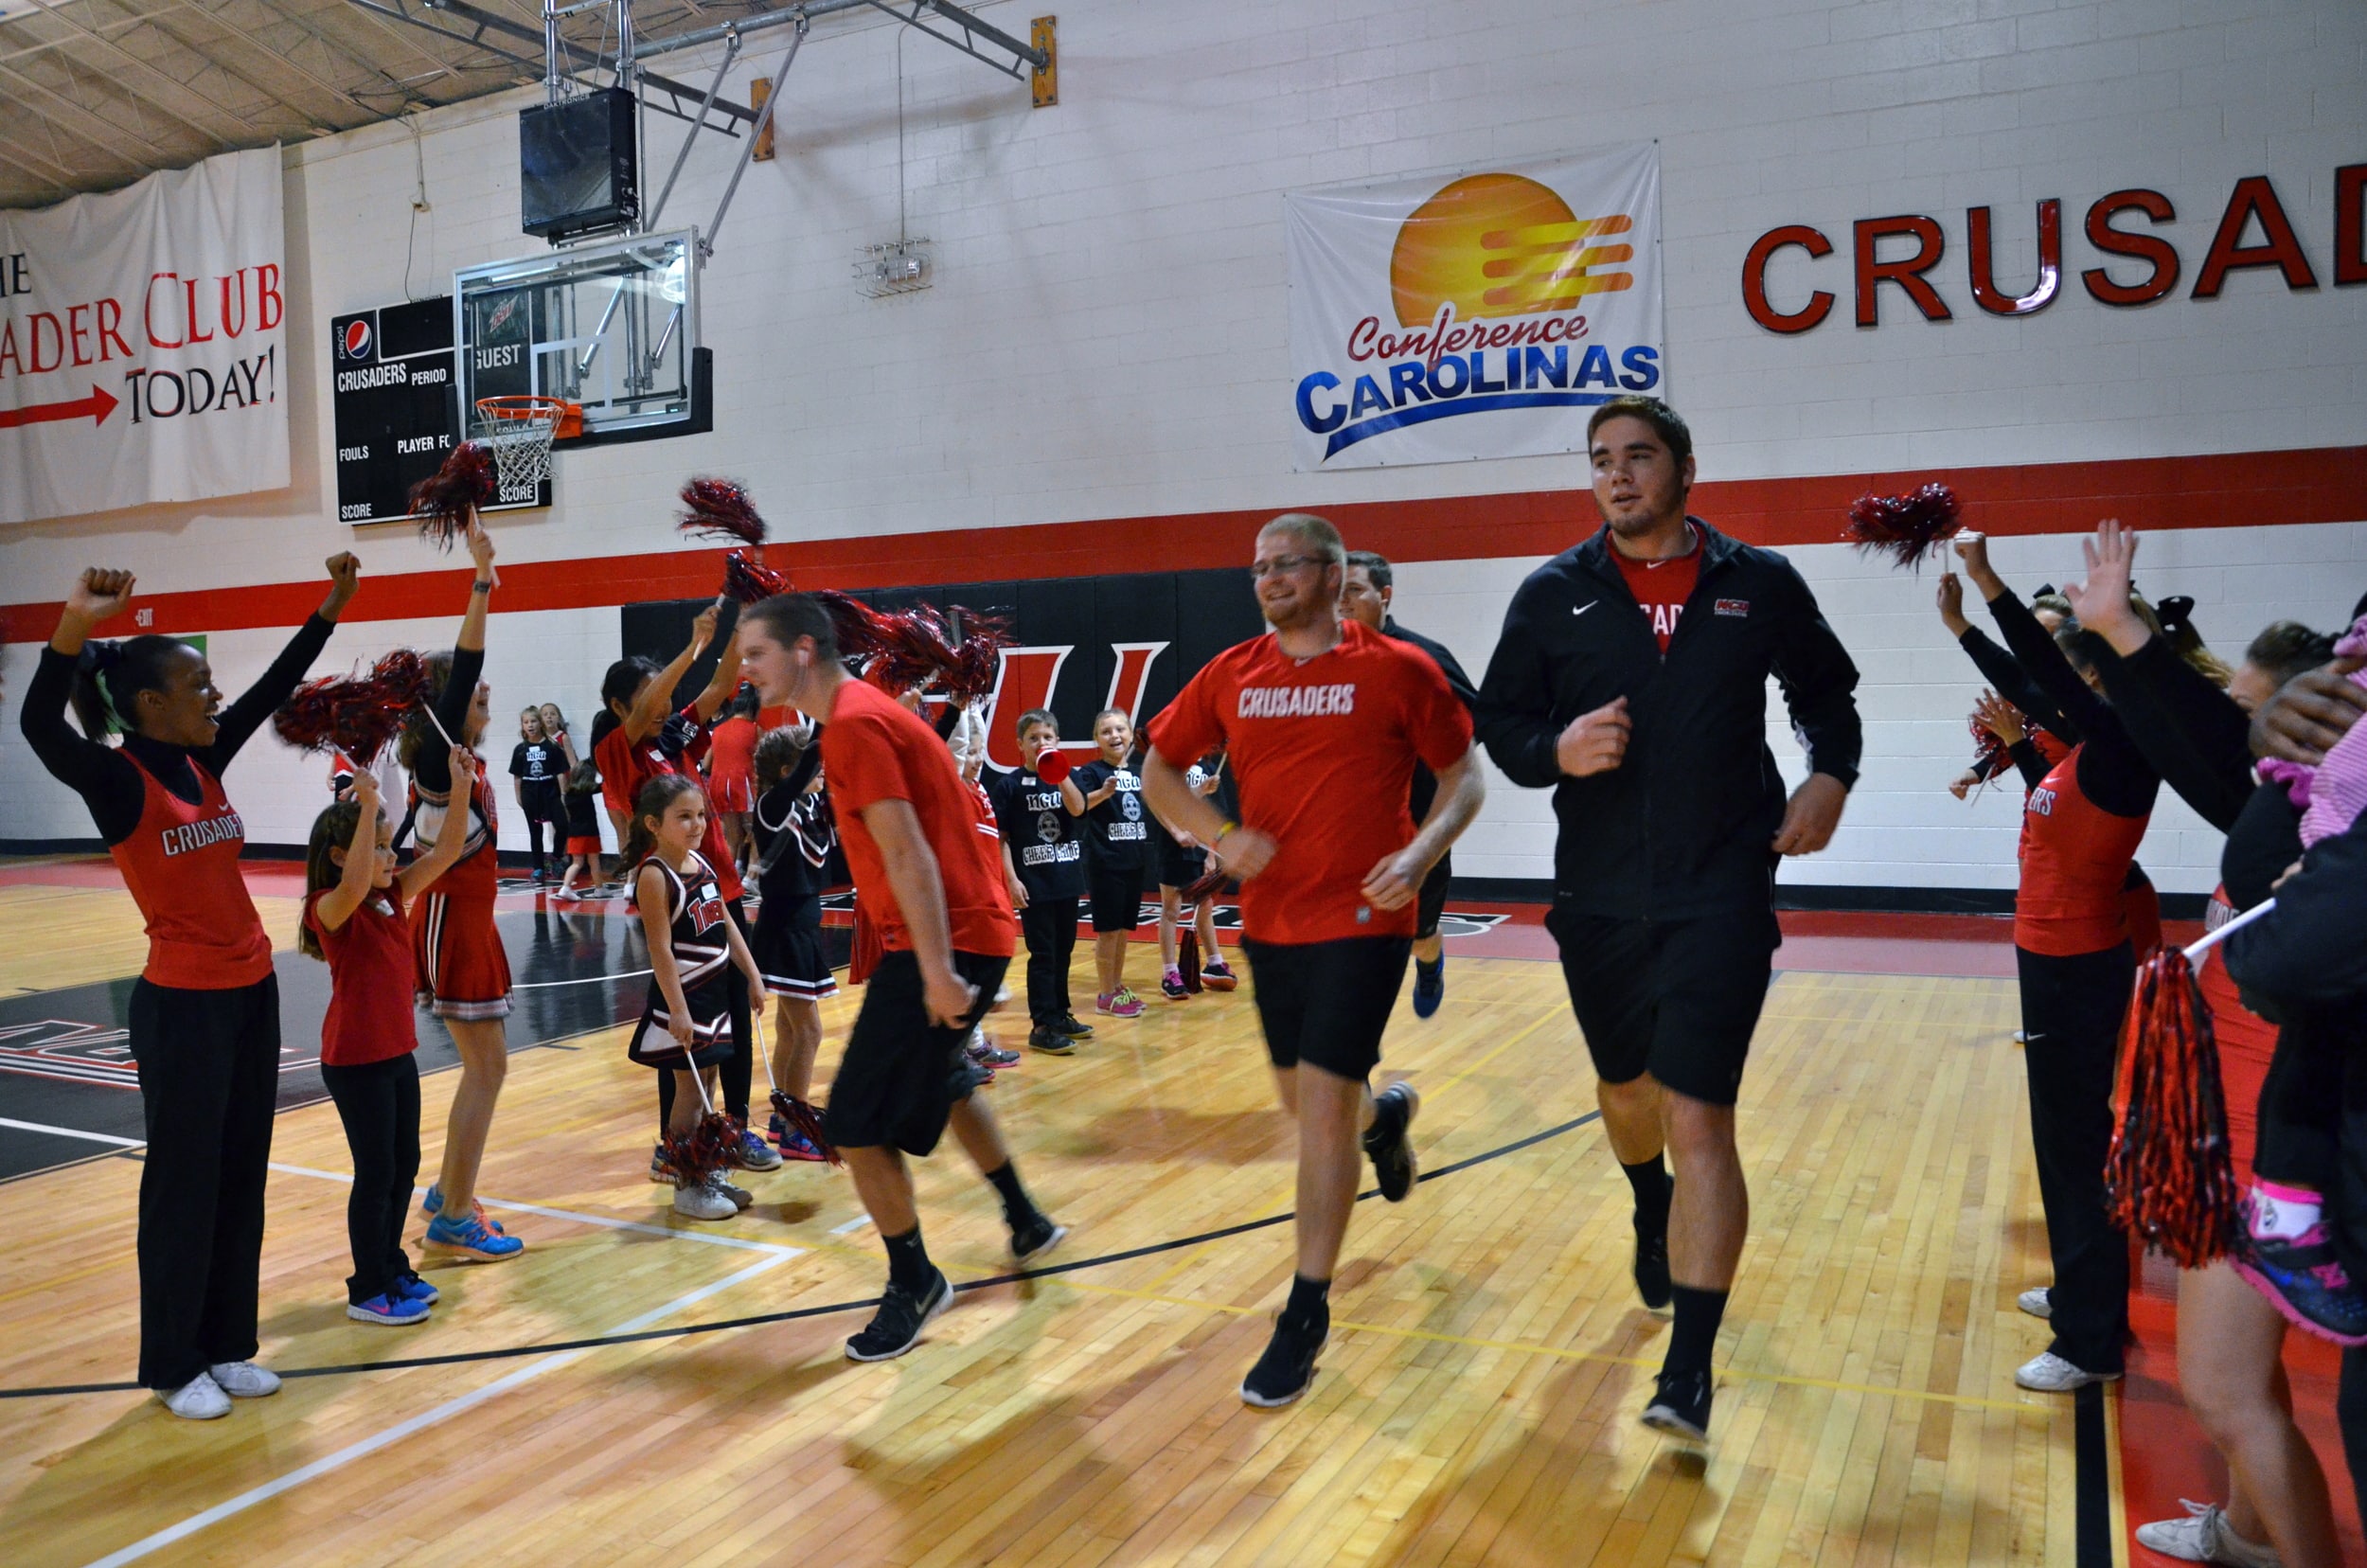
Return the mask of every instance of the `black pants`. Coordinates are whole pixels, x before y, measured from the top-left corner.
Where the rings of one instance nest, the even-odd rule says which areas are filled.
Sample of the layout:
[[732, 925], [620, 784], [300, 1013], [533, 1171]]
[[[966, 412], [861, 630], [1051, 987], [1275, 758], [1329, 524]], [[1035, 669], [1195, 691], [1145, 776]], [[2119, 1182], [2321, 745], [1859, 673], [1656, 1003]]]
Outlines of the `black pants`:
[[344, 1126], [354, 1165], [354, 1184], [347, 1206], [348, 1238], [355, 1270], [347, 1279], [348, 1301], [359, 1306], [396, 1288], [413, 1270], [400, 1242], [419, 1162], [420, 1090], [415, 1055], [408, 1053], [380, 1061], [351, 1066], [321, 1065], [321, 1075]]
[[1037, 899], [1032, 896], [1021, 918], [1028, 953], [1026, 979], [1029, 1015], [1035, 1025], [1055, 1024], [1071, 1012], [1068, 984], [1077, 930], [1078, 899]]
[[140, 1186], [137, 1251], [141, 1301], [140, 1384], [153, 1389], [177, 1389], [215, 1364], [250, 1360], [258, 1350], [258, 1300], [265, 1195], [280, 1054], [278, 988], [274, 974], [249, 986], [227, 990], [196, 990], [135, 982], [129, 1007], [129, 1046], [139, 1071], [147, 1145]]
[[527, 824], [533, 868], [537, 875], [544, 874], [546, 865], [543, 833], [546, 826], [550, 827], [551, 851], [564, 862], [564, 846], [567, 830], [564, 802], [557, 784], [551, 781], [525, 784], [520, 791], [522, 812]]
[[2109, 951], [2066, 957], [2042, 955], [2017, 949], [2033, 1138], [2054, 1272], [2050, 1293], [2054, 1353], [2087, 1372], [2121, 1372], [2127, 1329], [2128, 1240], [2107, 1216], [2104, 1175], [2114, 1125], [2111, 1101], [2120, 1028], [2131, 996], [2135, 961], [2127, 942]]
[[2279, 1037], [2258, 1098], [2254, 1175], [2259, 1179], [2332, 1195], [2340, 1182], [2347, 1052], [2319, 1007], [2282, 1008]]
[[[724, 977], [729, 1002], [734, 1051], [717, 1065], [722, 1109], [745, 1122], [749, 1119], [756, 1047], [752, 998], [746, 978], [736, 963], [727, 963]], [[659, 1072], [659, 1135], [662, 1140], [667, 1133], [676, 1090], [674, 1071]], [[741, 898], [726, 901], [726, 909], [745, 942], [752, 935]]]

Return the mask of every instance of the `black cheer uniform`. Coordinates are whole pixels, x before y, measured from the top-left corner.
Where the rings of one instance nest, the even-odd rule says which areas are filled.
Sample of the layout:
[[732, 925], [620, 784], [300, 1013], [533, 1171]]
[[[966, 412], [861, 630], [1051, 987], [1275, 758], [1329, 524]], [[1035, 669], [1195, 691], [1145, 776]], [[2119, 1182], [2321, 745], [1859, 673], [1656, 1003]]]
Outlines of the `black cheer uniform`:
[[650, 979], [642, 1014], [629, 1044], [629, 1058], [643, 1065], [660, 1069], [702, 1068], [721, 1062], [733, 1053], [730, 998], [725, 979], [731, 964], [727, 923], [730, 919], [711, 865], [694, 850], [690, 871], [685, 875], [653, 854], [641, 864], [659, 868], [665, 877], [670, 947], [695, 1037], [688, 1056], [670, 1032], [671, 1011], [654, 974]]

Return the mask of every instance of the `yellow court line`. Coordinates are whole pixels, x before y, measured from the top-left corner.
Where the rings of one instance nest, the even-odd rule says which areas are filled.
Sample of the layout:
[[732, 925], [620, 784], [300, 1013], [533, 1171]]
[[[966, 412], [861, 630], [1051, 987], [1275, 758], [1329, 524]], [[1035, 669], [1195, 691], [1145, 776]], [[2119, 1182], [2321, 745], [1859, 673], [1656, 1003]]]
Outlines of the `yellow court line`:
[[1557, 1002], [1535, 1022], [1504, 1040], [1499, 1045], [1441, 1081], [1432, 1092], [1441, 1094], [1478, 1071], [1512, 1046], [1522, 1042], [1561, 1015], [1566, 1010], [1564, 1005]]

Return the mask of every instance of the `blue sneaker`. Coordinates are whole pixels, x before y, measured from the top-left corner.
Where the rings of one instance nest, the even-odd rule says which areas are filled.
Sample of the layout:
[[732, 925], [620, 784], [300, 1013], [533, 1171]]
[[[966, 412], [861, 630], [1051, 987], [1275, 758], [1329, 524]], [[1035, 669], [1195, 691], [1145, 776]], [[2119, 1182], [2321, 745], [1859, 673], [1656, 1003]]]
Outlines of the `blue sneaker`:
[[383, 1326], [408, 1326], [425, 1322], [431, 1314], [427, 1303], [400, 1295], [383, 1293], [363, 1303], [347, 1305], [347, 1317], [357, 1321]]
[[1415, 977], [1413, 994], [1413, 1004], [1415, 1016], [1426, 1019], [1435, 1014], [1442, 1004], [1445, 991], [1444, 971], [1445, 962], [1443, 954], [1436, 962], [1426, 963], [1417, 959], [1415, 964]]
[[743, 1125], [738, 1128], [738, 1138], [729, 1162], [739, 1168], [756, 1171], [767, 1171], [780, 1168], [784, 1159], [762, 1135]]
[[489, 1226], [481, 1217], [473, 1214], [459, 1221], [440, 1214], [428, 1224], [424, 1240], [427, 1248], [469, 1261], [499, 1261], [514, 1256], [524, 1251], [524, 1242]]
[[404, 1275], [399, 1285], [400, 1292], [407, 1299], [432, 1306], [439, 1299], [439, 1292], [435, 1286], [415, 1272]]
[[[2250, 1236], [2227, 1258], [2235, 1271], [2266, 1297], [2288, 1322], [2309, 1333], [2348, 1348], [2367, 1345], [2367, 1298], [2350, 1282], [2323, 1222], [2293, 1238]], [[2247, 1198], [2245, 1207], [2249, 1217], [2251, 1201]]]
[[[420, 1214], [431, 1219], [441, 1213], [442, 1200], [439, 1183], [430, 1186], [420, 1204]], [[472, 1200], [473, 1216], [496, 1235], [506, 1234], [505, 1227], [486, 1215], [481, 1201]]]

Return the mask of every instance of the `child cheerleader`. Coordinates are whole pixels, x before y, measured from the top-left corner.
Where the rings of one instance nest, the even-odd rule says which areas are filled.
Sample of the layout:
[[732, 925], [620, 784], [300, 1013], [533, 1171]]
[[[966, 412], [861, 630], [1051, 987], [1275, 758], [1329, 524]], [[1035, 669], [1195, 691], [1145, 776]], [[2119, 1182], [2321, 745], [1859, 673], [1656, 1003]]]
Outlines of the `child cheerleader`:
[[[754, 993], [764, 985], [760, 971], [724, 905], [716, 869], [698, 849], [707, 830], [707, 803], [695, 780], [670, 772], [651, 776], [639, 790], [622, 859], [632, 866], [637, 904], [649, 946], [653, 972], [643, 1012], [629, 1044], [629, 1057], [642, 1065], [679, 1074], [666, 1130], [675, 1139], [691, 1133], [721, 1090], [714, 1068], [734, 1051], [727, 966], [738, 966]], [[687, 1219], [727, 1220], [753, 1200], [716, 1170], [678, 1181], [673, 1207]]]
[[571, 767], [561, 786], [566, 835], [563, 847], [570, 858], [558, 897], [565, 900], [596, 896], [604, 881], [597, 812], [602, 788], [599, 774], [591, 759], [582, 759]]
[[[347, 1213], [353, 1271], [347, 1280], [349, 1319], [399, 1327], [424, 1322], [438, 1292], [413, 1270], [400, 1239], [419, 1159], [420, 1099], [412, 1006], [412, 963], [407, 905], [457, 860], [468, 836], [466, 813], [447, 812], [429, 851], [397, 873], [391, 825], [382, 811], [379, 783], [369, 772], [357, 769], [348, 794], [321, 812], [311, 830], [299, 951], [330, 966], [331, 994], [322, 1031], [321, 1074], [345, 1128], [354, 1165], [354, 1183]], [[448, 760], [454, 776], [465, 776], [472, 761], [463, 748], [453, 747]]]
[[[822, 944], [821, 896], [828, 884], [827, 864], [838, 838], [824, 787], [812, 724], [771, 730], [758, 741], [754, 757], [756, 859], [750, 867], [762, 894], [751, 945], [757, 955], [765, 990], [777, 1000], [773, 1080], [795, 1103], [810, 1104], [812, 1072], [823, 1033], [819, 1003], [837, 994], [836, 981]], [[774, 1112], [771, 1131], [786, 1160], [823, 1161], [827, 1156], [808, 1133]]]

